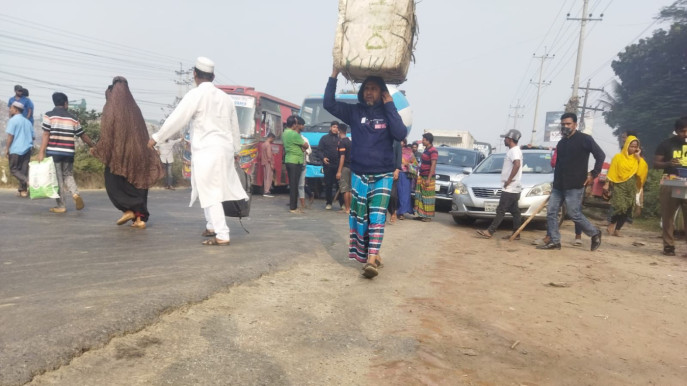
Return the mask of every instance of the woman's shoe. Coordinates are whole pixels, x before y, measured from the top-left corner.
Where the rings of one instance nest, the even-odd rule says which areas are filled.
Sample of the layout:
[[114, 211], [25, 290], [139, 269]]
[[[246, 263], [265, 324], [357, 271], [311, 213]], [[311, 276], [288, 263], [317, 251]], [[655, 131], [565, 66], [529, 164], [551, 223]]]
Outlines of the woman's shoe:
[[133, 220], [136, 218], [135, 214], [131, 211], [125, 211], [122, 216], [117, 220], [116, 224], [118, 225], [122, 225], [131, 220]]
[[132, 228], [145, 229], [146, 227], [146, 223], [139, 218], [141, 217], [137, 217], [136, 220], [131, 226]]

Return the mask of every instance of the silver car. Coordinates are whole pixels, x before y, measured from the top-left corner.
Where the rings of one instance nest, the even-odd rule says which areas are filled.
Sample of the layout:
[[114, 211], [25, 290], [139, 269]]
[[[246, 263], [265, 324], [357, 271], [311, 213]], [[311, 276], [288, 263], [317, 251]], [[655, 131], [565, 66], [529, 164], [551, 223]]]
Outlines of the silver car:
[[[493, 219], [502, 191], [501, 174], [505, 153], [491, 155], [478, 165], [472, 173], [463, 179], [456, 185], [453, 200], [451, 214], [455, 222], [459, 224], [470, 224], [477, 219]], [[523, 188], [518, 205], [524, 217], [529, 217], [546, 200], [551, 191], [553, 179], [553, 169], [551, 165], [552, 150], [545, 150], [523, 149], [522, 176], [521, 184]], [[535, 216], [534, 220], [546, 220], [546, 207]], [[511, 218], [508, 212], [505, 217]]]
[[438, 154], [438, 158], [435, 169], [436, 181], [436, 193], [435, 197], [438, 206], [442, 202], [446, 202], [446, 208], [452, 205], [453, 195], [456, 185], [465, 177], [484, 159], [484, 155], [480, 151], [444, 146], [436, 147]]

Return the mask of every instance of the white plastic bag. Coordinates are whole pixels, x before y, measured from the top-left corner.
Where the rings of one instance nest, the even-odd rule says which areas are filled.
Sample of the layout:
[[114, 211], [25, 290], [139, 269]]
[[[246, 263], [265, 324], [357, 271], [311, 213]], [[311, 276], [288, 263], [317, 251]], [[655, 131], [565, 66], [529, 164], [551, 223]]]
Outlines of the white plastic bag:
[[29, 193], [31, 199], [52, 198], [59, 198], [59, 187], [56, 174], [55, 166], [52, 157], [45, 157], [42, 162], [32, 161], [29, 164]]
[[396, 0], [392, 1], [368, 0], [339, 0], [339, 14], [333, 54], [335, 67], [348, 79], [355, 82], [362, 82], [367, 76], [381, 76], [388, 84], [399, 84], [405, 81], [409, 65], [413, 57], [417, 29], [414, 0]]

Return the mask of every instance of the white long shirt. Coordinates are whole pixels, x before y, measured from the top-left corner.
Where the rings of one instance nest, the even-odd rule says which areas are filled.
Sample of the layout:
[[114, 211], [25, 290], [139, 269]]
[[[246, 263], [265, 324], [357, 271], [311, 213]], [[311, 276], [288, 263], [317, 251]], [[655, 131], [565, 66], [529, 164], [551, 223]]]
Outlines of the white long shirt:
[[191, 180], [192, 192], [189, 207], [198, 199], [202, 208], [206, 208], [224, 201], [248, 199], [234, 167], [234, 154], [240, 151], [240, 136], [237, 116], [233, 101], [230, 96], [217, 88], [210, 82], [203, 82], [186, 94], [158, 131], [151, 136], [158, 144], [184, 129], [190, 123], [190, 131], [192, 158], [191, 165]]
[[159, 143], [157, 145], [160, 155], [161, 162], [166, 164], [170, 164], [174, 162], [174, 156], [173, 149], [175, 144], [180, 142], [182, 139], [177, 139], [173, 140], [169, 139]]

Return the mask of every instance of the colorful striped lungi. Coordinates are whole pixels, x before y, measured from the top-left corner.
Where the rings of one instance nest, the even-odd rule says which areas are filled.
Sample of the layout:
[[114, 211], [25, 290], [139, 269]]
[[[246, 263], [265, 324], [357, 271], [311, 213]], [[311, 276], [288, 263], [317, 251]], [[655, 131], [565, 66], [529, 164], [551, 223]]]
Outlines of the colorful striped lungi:
[[435, 214], [435, 193], [436, 181], [434, 176], [427, 180], [422, 177], [418, 177], [416, 186], [415, 197], [415, 208], [417, 216], [424, 218], [432, 218]]
[[349, 220], [350, 235], [349, 252], [349, 258], [365, 263], [370, 255], [379, 255], [385, 228], [386, 215], [393, 179], [393, 173], [373, 174], [360, 174], [352, 173], [352, 199]]

